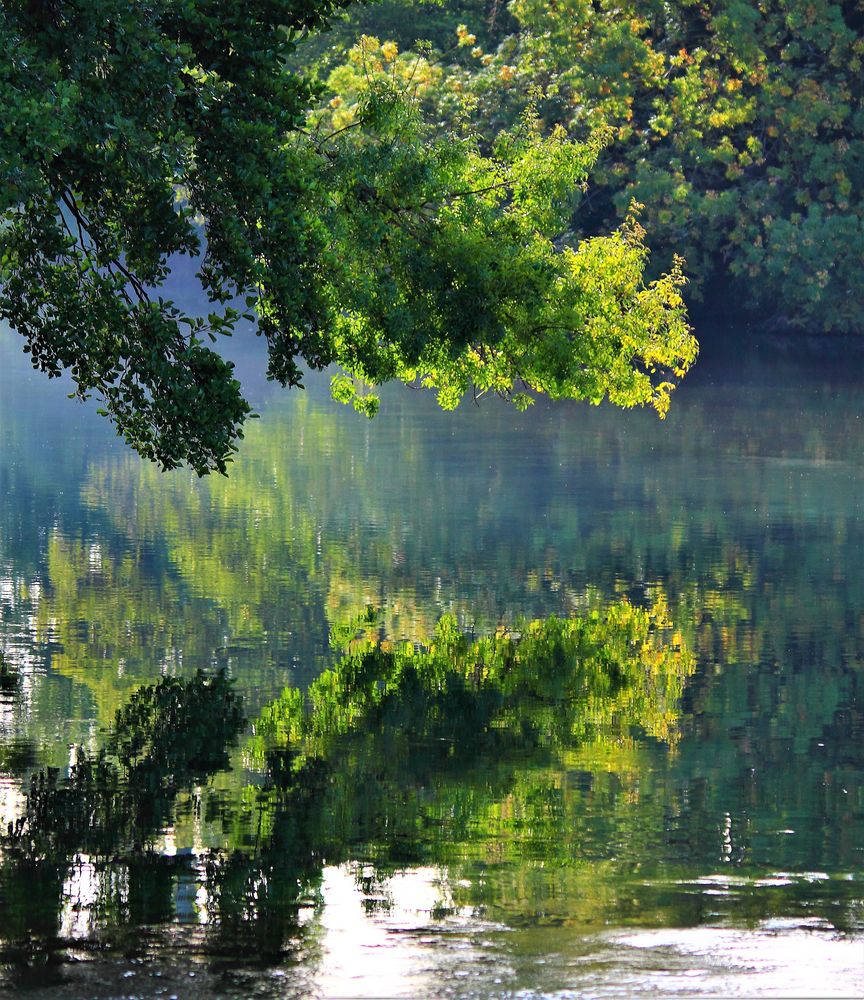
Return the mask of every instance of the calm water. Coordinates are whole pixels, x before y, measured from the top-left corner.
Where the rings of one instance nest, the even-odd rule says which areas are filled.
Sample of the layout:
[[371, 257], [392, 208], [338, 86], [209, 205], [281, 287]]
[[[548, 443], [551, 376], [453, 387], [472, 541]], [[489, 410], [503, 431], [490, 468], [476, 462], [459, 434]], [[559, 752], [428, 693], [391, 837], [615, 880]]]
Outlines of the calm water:
[[252, 424], [229, 480], [160, 474], [127, 453], [101, 420], [29, 369], [14, 337], [0, 331], [0, 646], [7, 664], [0, 686], [0, 990], [43, 997], [546, 996], [857, 996], [864, 990], [864, 386], [814, 369], [703, 364], [675, 398], [670, 418], [569, 405], [537, 406], [522, 416], [494, 402], [444, 415], [423, 394], [392, 390], [372, 423], [329, 401], [326, 380], [311, 380], [307, 392], [281, 393], [255, 378], [253, 360], [239, 358], [261, 418]]

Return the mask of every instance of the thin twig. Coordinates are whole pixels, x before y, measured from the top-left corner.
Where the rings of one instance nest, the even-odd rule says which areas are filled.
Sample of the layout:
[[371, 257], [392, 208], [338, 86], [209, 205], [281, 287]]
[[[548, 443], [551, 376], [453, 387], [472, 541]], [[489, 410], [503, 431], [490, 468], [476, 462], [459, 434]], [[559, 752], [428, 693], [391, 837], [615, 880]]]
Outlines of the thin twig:
[[317, 151], [320, 152], [324, 144], [340, 134], [349, 130], [363, 125], [364, 123], [363, 119], [359, 119], [336, 130], [321, 138], [317, 145]]
[[[75, 219], [82, 248], [89, 257], [90, 253], [87, 248], [84, 236], [84, 229], [88, 232], [91, 240], [92, 248], [97, 264], [99, 259], [98, 248], [93, 238], [92, 229], [80, 210], [73, 196], [68, 192], [61, 192], [60, 197]], [[107, 266], [110, 272], [112, 265], [117, 268], [132, 286], [138, 298], [148, 303], [151, 301], [146, 289], [141, 280], [122, 263], [118, 258], [115, 257], [108, 261]]]

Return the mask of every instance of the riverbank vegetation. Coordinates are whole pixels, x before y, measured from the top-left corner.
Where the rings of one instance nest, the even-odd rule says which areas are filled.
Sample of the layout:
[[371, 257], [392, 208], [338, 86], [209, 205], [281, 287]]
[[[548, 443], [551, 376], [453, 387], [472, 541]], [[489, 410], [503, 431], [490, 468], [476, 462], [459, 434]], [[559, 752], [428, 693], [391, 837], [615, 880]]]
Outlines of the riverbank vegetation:
[[[527, 406], [533, 393], [654, 407], [663, 415], [671, 388], [697, 355], [679, 291], [684, 282], [680, 260], [669, 258], [663, 275], [646, 281], [647, 248], [633, 209], [602, 237], [572, 241], [567, 231], [575, 197], [610, 135], [603, 127], [577, 139], [527, 108], [491, 141], [470, 122], [432, 120], [410, 88], [384, 74], [363, 86], [352, 122], [329, 126], [317, 109], [320, 92], [309, 67], [296, 68], [307, 38], [323, 30], [344, 4], [321, 0], [230, 5], [207, 3], [128, 4], [114, 0], [13, 2], [0, 7], [0, 95], [9, 111], [0, 149], [0, 316], [23, 336], [35, 366], [53, 377], [68, 371], [81, 398], [95, 394], [127, 443], [166, 469], [185, 461], [200, 474], [225, 470], [250, 410], [230, 365], [205, 344], [246, 324], [268, 341], [270, 377], [289, 387], [301, 384], [303, 368], [340, 367], [333, 393], [368, 414], [377, 407], [374, 395], [357, 389], [396, 378], [432, 388], [447, 408], [466, 395], [494, 391]], [[159, 293], [178, 254], [194, 257], [210, 310], [206, 316], [188, 314]]]
[[[857, 333], [864, 278], [864, 119], [862, 73], [864, 12], [857, 0], [787, 0], [645, 3], [574, 0], [436, 0], [349, 4], [346, 0], [282, 1], [233, 9], [211, 3], [11, 2], [0, 4], [0, 93], [9, 113], [0, 146], [0, 317], [22, 334], [35, 366], [53, 376], [68, 372], [80, 397], [95, 394], [127, 443], [166, 469], [185, 462], [198, 472], [225, 471], [250, 412], [231, 367], [206, 341], [250, 326], [268, 342], [269, 376], [286, 386], [301, 385], [304, 371], [334, 365], [333, 395], [370, 416], [378, 409], [377, 385], [393, 379], [431, 388], [445, 408], [492, 391], [526, 407], [537, 394], [667, 409], [670, 391], [696, 358], [696, 342], [685, 318], [685, 283], [699, 315], [754, 316], [773, 328]], [[207, 307], [187, 312], [159, 293], [179, 254], [193, 257]]]
[[467, 116], [491, 138], [532, 108], [547, 129], [562, 127], [578, 138], [606, 127], [611, 138], [593, 166], [572, 218], [575, 233], [585, 236], [617, 224], [633, 199], [645, 205], [643, 219], [659, 261], [673, 251], [685, 256], [693, 295], [716, 307], [721, 294], [734, 289], [735, 302], [774, 324], [826, 331], [860, 331], [864, 260], [860, 251], [864, 216], [864, 73], [864, 7], [854, 0], [784, 0], [648, 3], [575, 0], [411, 4], [394, 0], [350, 13], [319, 60], [333, 116], [344, 122], [366, 80], [381, 74], [407, 78], [436, 119], [451, 122]]

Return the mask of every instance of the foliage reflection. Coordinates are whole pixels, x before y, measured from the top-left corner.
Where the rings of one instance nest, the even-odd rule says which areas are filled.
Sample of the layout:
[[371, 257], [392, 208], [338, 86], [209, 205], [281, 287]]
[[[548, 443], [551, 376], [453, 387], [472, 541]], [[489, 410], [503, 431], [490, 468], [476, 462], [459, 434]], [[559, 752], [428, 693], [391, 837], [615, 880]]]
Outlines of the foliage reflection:
[[[528, 622], [480, 638], [462, 635], [453, 618], [442, 618], [428, 647], [375, 641], [373, 615], [348, 627], [348, 650], [304, 692], [291, 687], [260, 713], [243, 748], [247, 776], [237, 767], [221, 797], [211, 778], [229, 768], [229, 751], [243, 725], [240, 701], [224, 674], [167, 680], [138, 690], [118, 712], [97, 753], [80, 753], [64, 779], [55, 770], [41, 771], [32, 780], [23, 815], [3, 840], [2, 892], [6, 909], [16, 917], [2, 932], [7, 952], [31, 938], [77, 935], [68, 915], [77, 905], [81, 933], [113, 934], [140, 921], [184, 921], [182, 884], [194, 884], [197, 901], [187, 917], [210, 924], [222, 954], [247, 946], [250, 935], [261, 955], [272, 955], [296, 944], [305, 911], [316, 909], [323, 865], [366, 859], [382, 879], [394, 866], [419, 863], [445, 865], [470, 857], [538, 855], [557, 837], [562, 858], [577, 847], [567, 829], [567, 774], [583, 747], [604, 766], [629, 743], [634, 728], [659, 742], [675, 743], [678, 701], [694, 664], [659, 608], [650, 614], [621, 602], [602, 615]], [[182, 834], [182, 795], [211, 780], [209, 798], [200, 787], [192, 837]], [[223, 831], [218, 847], [205, 848], [207, 824]], [[29, 900], [24, 887], [35, 875], [44, 890]], [[189, 852], [170, 857], [166, 847], [170, 838]], [[81, 879], [89, 880], [89, 894], [82, 904]]]

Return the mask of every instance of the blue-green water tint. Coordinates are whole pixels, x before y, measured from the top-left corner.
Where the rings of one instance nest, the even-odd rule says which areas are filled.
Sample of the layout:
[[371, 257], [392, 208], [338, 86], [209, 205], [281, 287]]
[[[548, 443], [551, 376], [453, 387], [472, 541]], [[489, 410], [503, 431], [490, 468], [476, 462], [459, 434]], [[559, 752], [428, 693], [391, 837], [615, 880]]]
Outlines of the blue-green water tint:
[[[12, 335], [0, 334], [0, 648], [16, 679], [0, 689], [0, 799], [5, 835], [0, 860], [1, 988], [36, 996], [573, 995], [855, 995], [861, 992], [862, 945], [864, 553], [864, 390], [835, 371], [703, 365], [680, 390], [665, 423], [646, 413], [539, 404], [523, 416], [493, 401], [444, 415], [421, 393], [389, 391], [372, 423], [328, 400], [326, 378], [288, 395], [250, 379], [259, 412], [229, 479], [200, 482], [184, 472], [163, 476], [127, 453], [101, 420], [29, 369]], [[441, 681], [442, 698], [405, 675], [388, 707], [357, 710], [355, 681], [328, 731], [293, 742], [272, 721], [281, 693], [345, 662], [329, 638], [360, 636], [367, 605], [379, 610], [365, 641], [428, 643], [442, 614], [476, 638], [551, 614], [584, 619], [629, 605], [654, 613], [653, 654], [671, 656], [644, 685], [618, 670], [619, 653], [569, 686], [525, 694], [507, 680], [492, 685], [481, 670]], [[195, 689], [198, 669], [235, 679], [230, 700]], [[189, 741], [166, 740], [173, 719]], [[188, 686], [157, 687], [165, 676]]]

